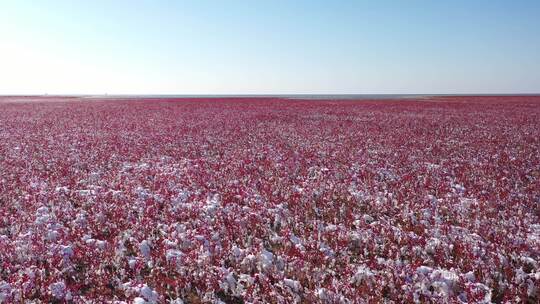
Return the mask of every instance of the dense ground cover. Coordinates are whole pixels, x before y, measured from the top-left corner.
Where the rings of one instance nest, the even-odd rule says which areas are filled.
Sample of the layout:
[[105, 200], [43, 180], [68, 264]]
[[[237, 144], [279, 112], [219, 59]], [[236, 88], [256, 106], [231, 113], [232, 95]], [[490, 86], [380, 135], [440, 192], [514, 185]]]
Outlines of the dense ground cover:
[[0, 302], [26, 302], [207, 303], [262, 303], [467, 302], [472, 303], [538, 301], [540, 284], [540, 97], [455, 97], [390, 101], [314, 101], [263, 99], [166, 100], [60, 99], [0, 98]]

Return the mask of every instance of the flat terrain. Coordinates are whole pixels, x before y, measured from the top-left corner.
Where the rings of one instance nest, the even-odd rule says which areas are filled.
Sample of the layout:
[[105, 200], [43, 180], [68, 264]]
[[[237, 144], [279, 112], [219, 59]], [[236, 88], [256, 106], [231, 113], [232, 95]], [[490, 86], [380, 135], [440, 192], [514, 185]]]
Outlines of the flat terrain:
[[539, 301], [540, 280], [540, 96], [467, 97], [463, 96], [392, 100], [296, 100], [272, 98], [154, 99], [0, 97], [0, 302], [49, 303], [118, 301], [122, 303], [262, 303], [465, 302], [473, 303]]

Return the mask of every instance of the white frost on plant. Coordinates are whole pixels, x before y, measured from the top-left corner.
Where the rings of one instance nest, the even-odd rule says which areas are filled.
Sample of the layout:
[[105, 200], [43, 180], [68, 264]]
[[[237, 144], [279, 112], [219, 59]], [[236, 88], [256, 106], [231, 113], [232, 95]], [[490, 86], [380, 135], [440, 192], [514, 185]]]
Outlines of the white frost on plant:
[[266, 269], [272, 266], [274, 259], [274, 255], [270, 252], [264, 249], [263, 249], [260, 255], [260, 262], [262, 269]]
[[320, 288], [318, 289], [317, 289], [316, 293], [318, 298], [322, 300], [322, 301], [326, 301], [327, 299], [327, 293], [325, 289], [326, 288]]
[[58, 193], [63, 193], [65, 194], [69, 193], [69, 188], [65, 186], [59, 186], [55, 188], [55, 192]]
[[97, 248], [102, 249], [100, 250], [104, 250], [106, 247], [107, 242], [102, 240], [96, 240], [95, 244]]
[[416, 272], [419, 274], [426, 275], [432, 272], [434, 270], [430, 267], [426, 266], [421, 266], [417, 268]]
[[365, 214], [364, 213], [363, 218], [365, 222], [365, 223], [369, 224], [375, 221], [375, 219], [371, 216], [367, 214]]
[[11, 291], [11, 286], [9, 283], [5, 282], [1, 281], [3, 282], [0, 282], [0, 303], [5, 303], [10, 298], [12, 290]]
[[[433, 269], [429, 267], [425, 266], [420, 266], [416, 272], [419, 276], [419, 281], [416, 285], [417, 290], [424, 294], [429, 294], [433, 293], [440, 297], [447, 298], [454, 296], [456, 291], [458, 287], [459, 277], [454, 271], [443, 269]], [[434, 291], [430, 291], [430, 286], [431, 288]]]
[[74, 252], [72, 246], [63, 246], [63, 245], [59, 248], [61, 248], [61, 253], [63, 257], [67, 259], [71, 258], [74, 254]]
[[334, 255], [334, 251], [325, 243], [324, 242], [320, 242], [319, 245], [319, 251], [323, 253], [327, 256], [329, 257], [333, 257]]
[[157, 302], [159, 297], [156, 291], [155, 291], [145, 284], [144, 284], [142, 288], [140, 290], [140, 295], [146, 300], [150, 303], [155, 303]]
[[441, 245], [441, 241], [437, 238], [434, 237], [429, 239], [426, 245], [425, 250], [427, 253], [432, 254], [432, 255], [436, 253], [436, 249]]
[[128, 261], [128, 266], [132, 269], [134, 269], [136, 265], [137, 260], [134, 258], [129, 258]]
[[239, 248], [235, 245], [231, 248], [232, 254], [236, 260], [238, 260], [242, 257], [243, 253], [243, 250]]
[[66, 286], [64, 282], [58, 282], [54, 283], [49, 286], [49, 290], [52, 296], [56, 298], [57, 299], [64, 299], [64, 298], [66, 295]]
[[228, 291], [234, 292], [236, 288], [236, 283], [237, 283], [233, 273], [228, 271], [227, 269], [224, 269], [224, 273], [225, 273], [223, 280], [220, 284], [221, 288], [225, 290], [230, 290]]
[[430, 277], [432, 281], [432, 285], [436, 290], [440, 294], [446, 297], [452, 296], [456, 285], [458, 282], [459, 278], [457, 274], [451, 271], [441, 269], [437, 269], [431, 273]]
[[186, 203], [188, 199], [189, 195], [189, 192], [185, 191], [180, 191], [176, 197], [171, 201], [174, 208], [178, 207]]
[[43, 206], [36, 210], [36, 217], [35, 224], [38, 225], [42, 225], [46, 223], [50, 220], [51, 217], [49, 213], [49, 209], [47, 207]]
[[351, 283], [356, 285], [360, 285], [364, 282], [370, 282], [374, 275], [375, 275], [373, 271], [368, 267], [364, 265], [362, 265], [358, 267], [356, 272], [353, 276], [351, 280]]
[[487, 286], [483, 284], [479, 283], [468, 283], [464, 286], [471, 291], [476, 294], [480, 293], [484, 295], [484, 297], [480, 299], [475, 299], [474, 303], [481, 304], [488, 304], [492, 303], [491, 299], [492, 297], [492, 293], [491, 289]]
[[170, 249], [166, 251], [166, 260], [167, 262], [171, 262], [175, 261], [178, 262], [180, 258], [183, 254], [181, 251], [173, 249]]
[[293, 292], [298, 293], [301, 289], [302, 288], [300, 282], [295, 280], [285, 278], [283, 281], [284, 285], [290, 288]]
[[46, 238], [47, 240], [52, 242], [56, 241], [59, 237], [59, 235], [60, 235], [58, 231], [51, 229], [47, 231], [47, 234]]
[[302, 240], [294, 234], [290, 236], [291, 243], [292, 242], [294, 244], [296, 248], [302, 252], [305, 252], [305, 248], [303, 244], [302, 245]]
[[80, 211], [76, 216], [76, 220], [75, 218], [74, 223], [80, 227], [80, 228], [84, 228], [86, 227], [88, 222], [86, 217], [86, 213], [83, 209], [83, 211]]
[[148, 302], [144, 299], [140, 297], [136, 297], [135, 299], [134, 297], [133, 304], [147, 304]]
[[468, 272], [463, 275], [465, 279], [469, 282], [473, 282], [477, 279], [476, 278], [473, 271], [470, 271]]
[[301, 244], [301, 240], [295, 235], [294, 234], [290, 236], [290, 238], [291, 242], [295, 244], [296, 245]]
[[139, 245], [139, 250], [140, 250], [142, 255], [147, 259], [149, 259], [151, 256], [151, 248], [148, 241], [147, 240], [143, 240]]
[[331, 224], [331, 225], [326, 226], [325, 231], [328, 232], [333, 232], [337, 230], [339, 228], [335, 225]]
[[214, 215], [220, 206], [220, 198], [219, 194], [215, 194], [211, 196], [208, 196], [206, 200], [206, 204], [203, 208], [206, 213], [211, 216]]
[[78, 194], [82, 196], [92, 196], [96, 194], [95, 190], [89, 189], [84, 189], [80, 190], [77, 190]]

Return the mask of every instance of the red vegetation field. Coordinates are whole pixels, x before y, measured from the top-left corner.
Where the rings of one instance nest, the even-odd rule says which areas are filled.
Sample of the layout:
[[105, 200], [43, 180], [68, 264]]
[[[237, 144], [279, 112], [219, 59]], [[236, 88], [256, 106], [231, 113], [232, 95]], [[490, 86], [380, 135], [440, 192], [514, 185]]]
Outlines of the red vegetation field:
[[178, 99], [128, 100], [67, 98], [0, 98], [0, 303], [321, 303], [538, 302], [540, 290], [540, 97], [516, 97], [452, 97], [415, 100], [313, 101], [274, 99]]

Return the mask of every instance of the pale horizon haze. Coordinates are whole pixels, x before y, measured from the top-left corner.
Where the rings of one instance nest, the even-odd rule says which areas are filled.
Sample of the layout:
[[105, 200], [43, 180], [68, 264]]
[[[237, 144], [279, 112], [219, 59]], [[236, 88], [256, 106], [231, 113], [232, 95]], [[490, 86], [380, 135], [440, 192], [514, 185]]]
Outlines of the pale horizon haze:
[[413, 1], [1, 1], [0, 6], [0, 95], [29, 94], [493, 94], [540, 93], [540, 1]]

